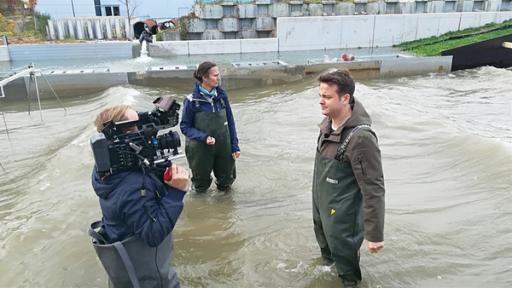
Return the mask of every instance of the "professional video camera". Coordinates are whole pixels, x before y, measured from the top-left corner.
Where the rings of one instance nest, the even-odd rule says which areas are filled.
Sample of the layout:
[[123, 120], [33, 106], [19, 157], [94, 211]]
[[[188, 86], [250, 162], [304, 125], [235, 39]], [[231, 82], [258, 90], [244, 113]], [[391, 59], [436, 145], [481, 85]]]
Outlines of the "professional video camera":
[[[160, 168], [164, 168], [168, 166], [171, 159], [176, 158], [179, 153], [178, 149], [181, 145], [178, 133], [172, 131], [159, 135], [157, 134], [161, 130], [176, 126], [180, 117], [178, 112], [180, 105], [172, 98], [167, 96], [165, 97], [160, 97], [153, 101], [155, 108], [152, 112], [138, 112], [139, 120], [119, 122], [115, 123], [111, 121], [104, 123], [104, 128], [101, 132], [92, 136], [90, 140], [98, 173], [101, 175], [113, 174], [120, 171], [124, 171], [135, 167]], [[126, 132], [127, 130], [137, 127], [138, 132]]]

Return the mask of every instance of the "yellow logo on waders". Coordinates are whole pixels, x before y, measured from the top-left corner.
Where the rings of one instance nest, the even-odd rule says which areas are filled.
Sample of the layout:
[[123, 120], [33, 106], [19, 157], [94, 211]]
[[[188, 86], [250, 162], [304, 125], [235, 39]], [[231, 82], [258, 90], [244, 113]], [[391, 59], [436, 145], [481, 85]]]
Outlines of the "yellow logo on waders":
[[334, 215], [336, 212], [336, 210], [335, 209], [331, 209], [330, 214], [330, 215]]

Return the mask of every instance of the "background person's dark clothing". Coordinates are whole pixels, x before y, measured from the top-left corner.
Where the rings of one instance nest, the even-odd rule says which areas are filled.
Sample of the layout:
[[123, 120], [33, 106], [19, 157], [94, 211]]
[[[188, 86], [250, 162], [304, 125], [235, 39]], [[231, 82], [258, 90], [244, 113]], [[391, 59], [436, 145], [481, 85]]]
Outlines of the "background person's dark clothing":
[[139, 37], [139, 41], [142, 45], [143, 40], [144, 41], [148, 42], [146, 43], [151, 43], [153, 42], [153, 38], [151, 33], [145, 30], [144, 30]]
[[[232, 153], [239, 151], [236, 129], [232, 112], [226, 92], [220, 87], [216, 87], [212, 91], [208, 91], [196, 83], [193, 93], [184, 100], [182, 118], [180, 126], [183, 133], [186, 137], [185, 150], [189, 167], [192, 171], [192, 182], [196, 191], [201, 193], [206, 191], [211, 185], [212, 179], [211, 173], [213, 172], [216, 178], [216, 185], [219, 190], [225, 190], [229, 189], [236, 177], [235, 159], [233, 158]], [[215, 144], [209, 145], [205, 142], [208, 136], [215, 137]]]
[[180, 127], [183, 134], [188, 138], [202, 142], [206, 142], [207, 137], [212, 135], [207, 135], [207, 133], [196, 128], [195, 123], [195, 114], [198, 112], [217, 112], [224, 108], [225, 110], [229, 131], [231, 146], [231, 152], [235, 152], [240, 151], [234, 118], [227, 94], [223, 88], [219, 86], [215, 88], [217, 92], [217, 96], [211, 98], [212, 102], [208, 101], [207, 96], [201, 94], [199, 87], [200, 83], [196, 83], [192, 95], [192, 99], [197, 100], [198, 105], [196, 105], [196, 101], [190, 101], [190, 99], [186, 98], [183, 103], [183, 109]]
[[355, 132], [340, 160], [335, 159], [338, 149], [354, 127], [361, 125], [371, 125], [371, 119], [360, 102], [356, 101], [353, 108], [352, 115], [344, 124], [334, 132], [331, 127], [331, 119], [325, 118], [321, 124], [318, 142], [313, 184], [313, 214], [315, 233], [323, 256], [334, 260], [340, 276], [353, 279], [346, 280], [361, 280], [359, 264], [359, 249], [364, 238], [373, 242], [383, 242], [384, 212], [385, 207], [384, 196], [384, 181], [381, 162], [381, 158], [376, 136], [369, 128], [361, 128]]

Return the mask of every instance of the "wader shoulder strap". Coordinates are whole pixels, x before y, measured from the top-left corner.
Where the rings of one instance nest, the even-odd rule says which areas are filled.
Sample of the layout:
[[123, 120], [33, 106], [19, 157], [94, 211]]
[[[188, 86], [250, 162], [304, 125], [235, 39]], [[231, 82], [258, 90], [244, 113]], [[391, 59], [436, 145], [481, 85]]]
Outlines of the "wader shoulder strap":
[[123, 262], [128, 273], [128, 275], [131, 281], [134, 288], [140, 288], [140, 284], [139, 283], [136, 275], [135, 270], [126, 250], [122, 243], [118, 241], [118, 242], [113, 243], [114, 246], [118, 252]]
[[185, 97], [188, 99], [191, 104], [194, 103], [197, 109], [199, 106], [200, 105], [198, 100], [193, 98], [193, 94], [190, 94]]
[[346, 151], [348, 145], [351, 139], [356, 132], [362, 128], [366, 128], [371, 130], [371, 126], [369, 125], [358, 125], [351, 130], [348, 135], [339, 147], [338, 146], [337, 152], [335, 158], [336, 160], [341, 161]]
[[[135, 270], [126, 250], [122, 243], [118, 241], [112, 244], [115, 248], [119, 254], [122, 261], [128, 273], [130, 279], [134, 288], [141, 288], [136, 275]], [[98, 245], [105, 245], [110, 243], [100, 234], [99, 230], [101, 227], [101, 221], [97, 221], [92, 223], [88, 230], [88, 234], [95, 240]]]

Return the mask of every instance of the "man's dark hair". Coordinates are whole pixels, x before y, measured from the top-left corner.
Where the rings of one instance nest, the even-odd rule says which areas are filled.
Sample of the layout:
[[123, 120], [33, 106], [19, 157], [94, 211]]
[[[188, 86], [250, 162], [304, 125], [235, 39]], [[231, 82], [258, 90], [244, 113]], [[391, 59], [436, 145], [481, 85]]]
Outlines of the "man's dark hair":
[[195, 71], [194, 70], [193, 76], [195, 79], [201, 83], [202, 83], [203, 79], [203, 77], [208, 76], [209, 72], [210, 69], [217, 66], [215, 63], [207, 61], [201, 63]]
[[350, 94], [349, 104], [353, 107], [354, 103], [354, 98], [355, 84], [348, 70], [335, 70], [333, 71], [329, 71], [320, 75], [318, 79], [319, 83], [324, 83], [330, 85], [336, 85], [337, 89], [338, 96], [342, 97], [341, 96], [345, 94]]

